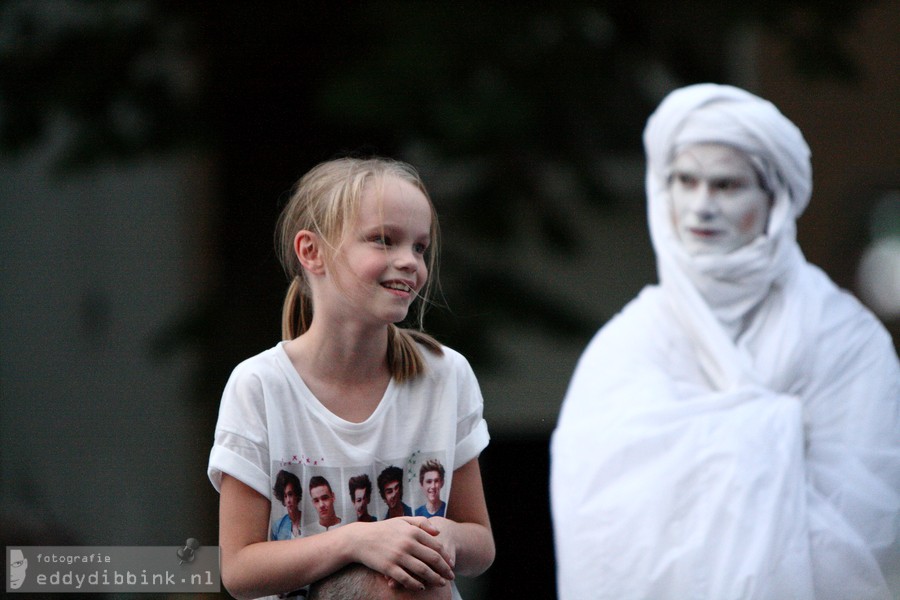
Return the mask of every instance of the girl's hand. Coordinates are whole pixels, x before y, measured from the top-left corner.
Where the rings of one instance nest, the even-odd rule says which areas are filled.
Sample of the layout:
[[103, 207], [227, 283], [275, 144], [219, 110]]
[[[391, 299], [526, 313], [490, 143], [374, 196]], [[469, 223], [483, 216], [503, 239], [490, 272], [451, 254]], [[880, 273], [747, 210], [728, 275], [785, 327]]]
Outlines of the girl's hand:
[[455, 552], [452, 556], [438, 538], [440, 530], [423, 517], [399, 517], [373, 523], [359, 523], [354, 534], [354, 562], [360, 562], [385, 575], [402, 587], [420, 590], [426, 587], [437, 587], [445, 585], [454, 578], [453, 568]]
[[436, 516], [427, 519], [419, 525], [419, 527], [437, 537], [439, 542], [441, 542], [451, 565], [455, 565], [458, 547], [458, 543], [453, 534], [456, 523], [444, 517]]

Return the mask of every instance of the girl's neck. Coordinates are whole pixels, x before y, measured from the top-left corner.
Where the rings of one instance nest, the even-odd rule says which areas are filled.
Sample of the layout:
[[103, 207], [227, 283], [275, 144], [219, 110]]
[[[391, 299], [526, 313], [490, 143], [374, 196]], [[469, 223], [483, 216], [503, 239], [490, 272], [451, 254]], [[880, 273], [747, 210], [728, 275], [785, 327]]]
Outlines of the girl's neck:
[[391, 378], [387, 363], [387, 326], [363, 331], [351, 330], [347, 327], [316, 327], [315, 320], [309, 330], [299, 337], [286, 343], [285, 349], [295, 368], [310, 390], [323, 405], [339, 417], [352, 422], [361, 422], [368, 418], [377, 407], [386, 390]]
[[289, 355], [303, 361], [306, 370], [314, 372], [318, 378], [351, 383], [355, 381], [363, 381], [383, 375], [387, 370], [387, 326], [365, 330], [351, 329], [345, 325], [341, 327], [316, 327], [315, 321], [308, 331], [289, 343]]

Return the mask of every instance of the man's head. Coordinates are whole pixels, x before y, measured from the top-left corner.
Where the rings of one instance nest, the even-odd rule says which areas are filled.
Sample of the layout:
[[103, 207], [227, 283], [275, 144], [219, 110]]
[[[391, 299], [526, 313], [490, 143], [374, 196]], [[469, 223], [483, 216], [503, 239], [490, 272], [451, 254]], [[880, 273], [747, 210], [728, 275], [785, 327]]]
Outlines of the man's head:
[[452, 596], [451, 585], [414, 591], [401, 588], [390, 588], [387, 577], [361, 564], [352, 563], [310, 586], [308, 600], [450, 600]]
[[401, 502], [403, 491], [402, 483], [403, 471], [399, 468], [395, 466], [390, 466], [382, 471], [377, 480], [379, 491], [381, 496], [387, 505], [392, 508], [396, 506]]
[[[792, 255], [788, 250], [796, 244], [796, 221], [808, 204], [812, 187], [812, 172], [809, 149], [799, 129], [770, 102], [733, 86], [697, 83], [671, 92], [648, 119], [643, 138], [647, 161], [646, 185], [651, 237], [659, 262], [661, 282], [666, 286], [678, 270], [692, 274], [708, 273], [712, 265], [750, 264], [757, 260], [765, 260], [772, 274], [781, 272], [779, 264]], [[738, 225], [752, 224], [746, 231], [736, 231], [723, 238], [719, 233], [722, 223], [709, 225], [702, 223], [695, 227], [683, 215], [680, 220], [673, 213], [673, 193], [680, 194], [676, 201], [689, 200], [689, 190], [673, 186], [694, 183], [715, 184], [719, 191], [750, 195], [740, 198], [768, 210], [757, 212], [745, 221], [738, 219]], [[737, 152], [740, 160], [732, 161], [735, 155], [697, 156], [696, 148], [726, 147]], [[726, 179], [719, 178], [718, 165], [706, 159], [728, 159]], [[725, 261], [715, 255], [732, 254]], [[748, 249], [738, 253], [734, 246]], [[745, 243], [749, 237], [757, 243]], [[677, 230], [678, 225], [689, 228]]]

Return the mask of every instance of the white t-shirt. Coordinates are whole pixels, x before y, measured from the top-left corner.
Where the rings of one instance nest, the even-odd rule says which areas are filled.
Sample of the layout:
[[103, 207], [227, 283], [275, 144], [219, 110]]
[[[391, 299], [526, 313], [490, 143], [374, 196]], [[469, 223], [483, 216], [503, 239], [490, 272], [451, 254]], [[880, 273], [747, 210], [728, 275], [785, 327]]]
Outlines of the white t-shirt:
[[351, 477], [367, 475], [372, 485], [369, 513], [379, 520], [385, 519], [387, 507], [379, 491], [378, 476], [392, 466], [402, 471], [402, 500], [412, 511], [426, 501], [419, 483], [419, 469], [427, 461], [439, 461], [445, 470], [445, 482], [440, 495], [448, 501], [455, 469], [479, 456], [490, 440], [483, 414], [483, 399], [475, 376], [464, 356], [444, 346], [442, 357], [422, 348], [427, 367], [423, 375], [401, 384], [392, 379], [376, 410], [362, 423], [347, 422], [332, 413], [315, 398], [293, 366], [281, 343], [237, 365], [224, 389], [207, 475], [218, 492], [223, 472], [229, 474], [271, 500], [269, 534], [287, 512], [272, 490], [278, 473], [283, 469], [297, 476], [301, 486], [301, 531], [304, 536], [323, 531], [310, 497], [309, 484], [313, 476], [325, 477], [333, 491], [335, 515], [341, 519], [340, 525], [356, 521], [356, 513], [347, 485]]

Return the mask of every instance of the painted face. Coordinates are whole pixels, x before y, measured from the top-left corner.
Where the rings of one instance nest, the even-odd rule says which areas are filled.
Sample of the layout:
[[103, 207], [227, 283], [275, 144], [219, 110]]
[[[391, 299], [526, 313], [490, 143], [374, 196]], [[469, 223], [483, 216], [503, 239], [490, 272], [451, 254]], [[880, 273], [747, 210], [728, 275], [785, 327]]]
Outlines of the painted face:
[[760, 187], [758, 175], [744, 154], [731, 147], [713, 144], [699, 144], [684, 148], [673, 161], [670, 188], [673, 222], [680, 240], [689, 254], [726, 254], [746, 245], [765, 231], [771, 202], [769, 194]]
[[431, 242], [432, 211], [427, 199], [421, 191], [410, 183], [395, 177], [386, 177], [383, 181], [370, 183], [362, 196], [359, 215], [346, 236], [335, 272], [341, 288], [352, 301], [351, 316], [369, 315], [377, 320], [395, 323], [405, 318], [410, 305], [426, 282], [428, 273], [424, 255]]
[[299, 506], [299, 496], [292, 483], [285, 484], [284, 495], [284, 505], [292, 521], [297, 521], [300, 515]]
[[363, 517], [367, 515], [368, 511], [369, 499], [366, 495], [366, 490], [359, 488], [354, 490], [353, 501], [357, 516], [358, 517]]
[[424, 474], [422, 482], [422, 487], [429, 503], [436, 504], [440, 502], [440, 493], [443, 485], [443, 481], [438, 471], [429, 471]]
[[311, 489], [310, 494], [314, 507], [318, 513], [320, 524], [330, 524], [336, 515], [333, 506], [334, 502], [334, 498], [329, 486], [321, 485]]
[[386, 484], [384, 490], [384, 499], [389, 508], [393, 508], [399, 505], [402, 492], [400, 481], [394, 481]]

